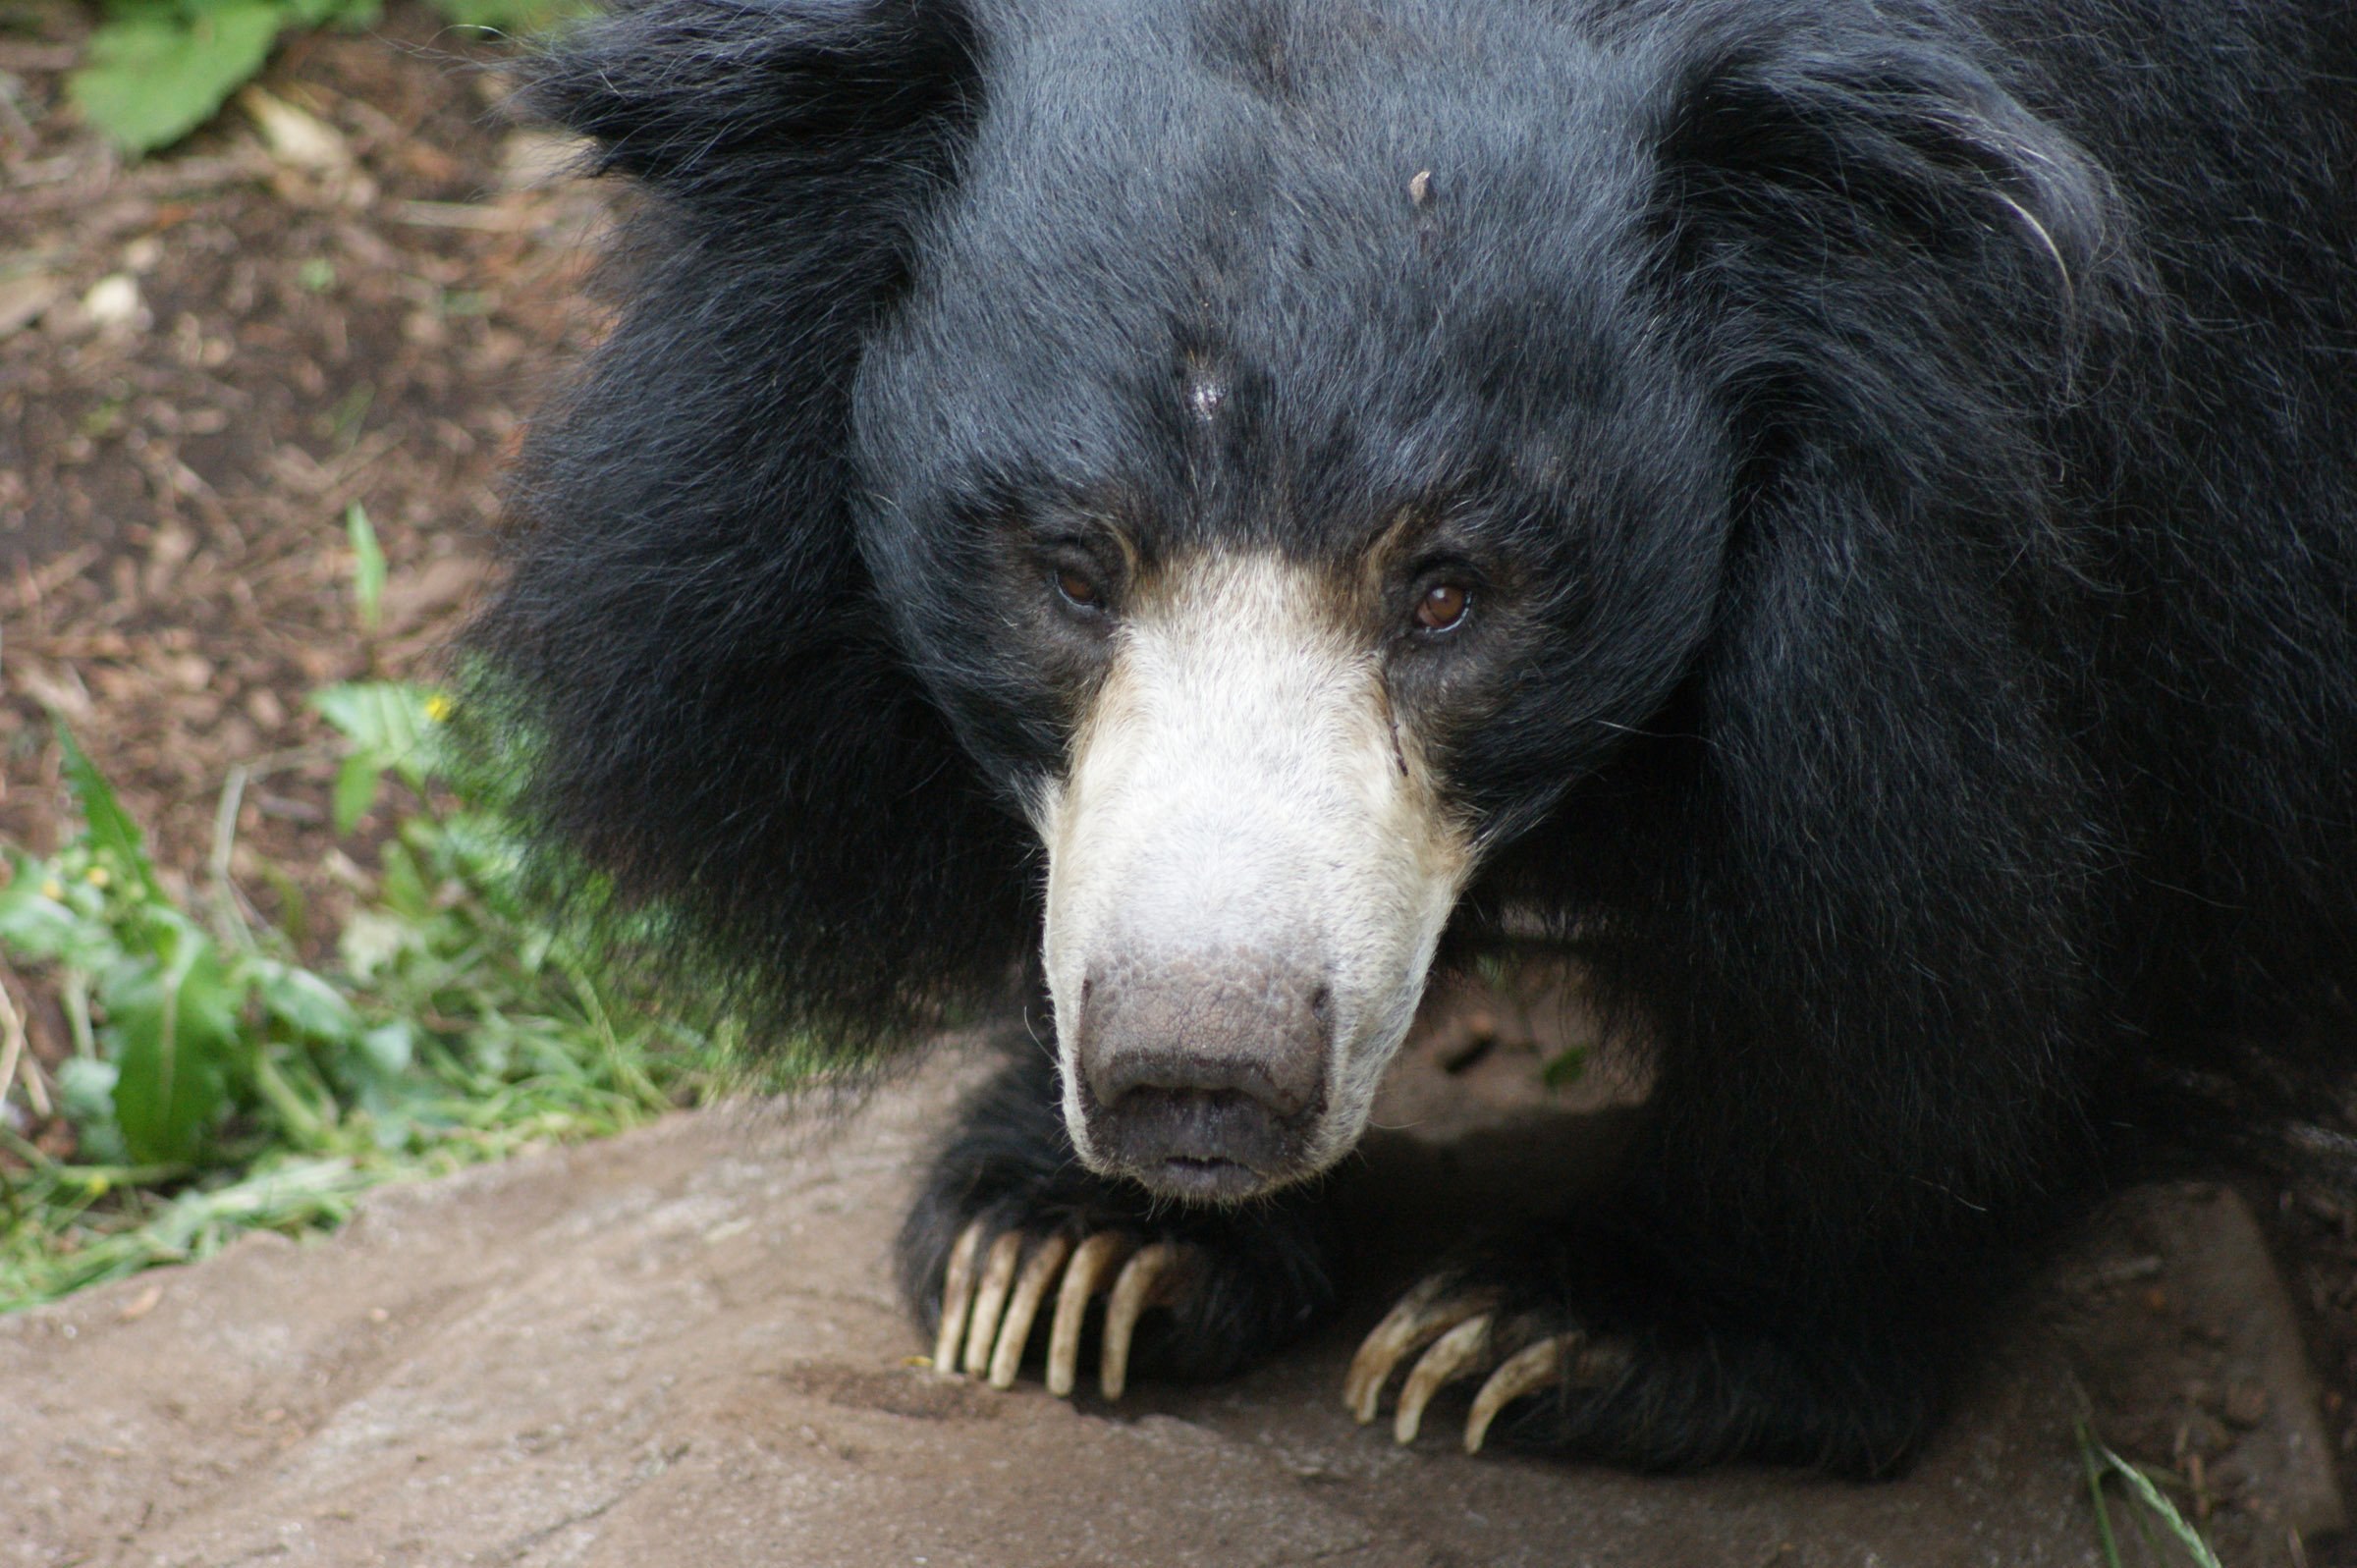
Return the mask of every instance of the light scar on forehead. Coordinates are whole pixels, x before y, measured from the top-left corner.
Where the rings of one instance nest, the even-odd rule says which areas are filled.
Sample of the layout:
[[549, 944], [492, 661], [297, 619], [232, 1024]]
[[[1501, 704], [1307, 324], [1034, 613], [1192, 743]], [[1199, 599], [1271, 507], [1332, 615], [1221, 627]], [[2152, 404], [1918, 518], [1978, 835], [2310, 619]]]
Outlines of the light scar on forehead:
[[1227, 396], [1227, 386], [1214, 372], [1198, 367], [1190, 373], [1186, 398], [1188, 408], [1197, 419], [1205, 423], [1211, 423], [1220, 412]]

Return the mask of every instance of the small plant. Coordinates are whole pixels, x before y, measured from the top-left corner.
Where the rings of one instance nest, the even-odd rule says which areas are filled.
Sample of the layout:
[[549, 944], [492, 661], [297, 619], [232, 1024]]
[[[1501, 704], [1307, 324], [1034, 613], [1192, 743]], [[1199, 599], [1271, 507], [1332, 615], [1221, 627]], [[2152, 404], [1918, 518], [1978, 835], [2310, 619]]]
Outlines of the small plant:
[[2098, 1528], [2100, 1545], [2108, 1568], [2120, 1568], [2121, 1561], [2105, 1483], [2115, 1479], [2138, 1506], [2131, 1515], [2150, 1554], [2157, 1560], [2166, 1560], [2153, 1528], [2157, 1523], [2163, 1536], [2173, 1541], [2193, 1568], [2222, 1568], [2214, 1549], [2146, 1473], [2110, 1448], [2082, 1420], [2077, 1434]]
[[[85, 61], [69, 76], [68, 94], [89, 122], [126, 152], [144, 153], [176, 142], [211, 118], [234, 91], [258, 74], [278, 39], [287, 31], [327, 27], [360, 29], [376, 23], [382, 0], [103, 0], [103, 21], [90, 36]], [[532, 31], [578, 8], [568, 0], [434, 0], [436, 9], [456, 25], [512, 32]]]
[[374, 894], [343, 925], [331, 962], [304, 964], [294, 934], [257, 923], [225, 884], [204, 919], [169, 892], [106, 779], [61, 725], [66, 779], [82, 814], [82, 830], [52, 857], [13, 854], [0, 900], [0, 957], [45, 971], [63, 1004], [74, 1052], [56, 1074], [58, 1108], [73, 1128], [76, 1154], [61, 1161], [0, 1122], [0, 1312], [151, 1265], [202, 1255], [242, 1230], [335, 1223], [361, 1188], [392, 1177], [440, 1171], [538, 1143], [614, 1132], [701, 1095], [716, 1061], [702, 1033], [617, 997], [590, 968], [584, 937], [534, 917], [517, 886], [521, 855], [503, 815], [457, 799], [439, 781], [446, 700], [417, 686], [370, 683], [329, 687], [313, 700], [350, 746], [334, 789], [337, 824], [348, 831], [366, 817], [391, 778], [416, 802], [380, 846]]

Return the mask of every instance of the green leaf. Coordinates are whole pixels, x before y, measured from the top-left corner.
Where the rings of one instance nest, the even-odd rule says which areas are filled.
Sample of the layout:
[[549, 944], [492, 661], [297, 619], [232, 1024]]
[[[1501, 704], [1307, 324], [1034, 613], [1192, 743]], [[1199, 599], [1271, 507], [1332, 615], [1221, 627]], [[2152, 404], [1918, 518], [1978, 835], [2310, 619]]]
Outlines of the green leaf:
[[332, 807], [333, 824], [338, 835], [349, 835], [373, 805], [380, 790], [384, 764], [380, 756], [364, 751], [356, 751], [345, 758], [339, 766], [333, 788]]
[[[444, 756], [439, 719], [447, 711], [448, 699], [423, 687], [404, 682], [355, 682], [329, 686], [311, 694], [309, 705], [354, 743], [353, 758], [378, 773], [392, 768], [413, 788], [422, 792], [428, 777], [439, 771]], [[347, 786], [340, 777], [339, 792]]]
[[375, 985], [399, 958], [410, 943], [410, 928], [404, 921], [383, 912], [361, 909], [352, 914], [338, 940], [338, 954], [344, 966], [360, 986]]
[[375, 1076], [387, 1079], [398, 1077], [410, 1068], [414, 1054], [414, 1032], [406, 1020], [396, 1020], [371, 1030], [360, 1038], [356, 1057], [364, 1061]]
[[57, 1071], [60, 1104], [69, 1118], [82, 1128], [112, 1122], [114, 1113], [113, 1096], [119, 1077], [119, 1069], [112, 1063], [91, 1057], [74, 1056], [61, 1063]]
[[373, 25], [381, 16], [381, 4], [376, 0], [286, 0], [287, 8], [293, 21], [304, 27], [338, 26], [347, 29], [359, 29]]
[[303, 1037], [329, 1043], [349, 1043], [360, 1032], [360, 1019], [349, 1000], [325, 979], [306, 969], [263, 957], [253, 961], [252, 969], [261, 1002], [268, 1013]]
[[1590, 1050], [1585, 1045], [1575, 1045], [1567, 1048], [1547, 1059], [1541, 1070], [1542, 1083], [1550, 1090], [1561, 1090], [1578, 1081], [1585, 1073]]
[[347, 682], [324, 687], [310, 695], [310, 705], [360, 749], [396, 755], [415, 750], [430, 732], [435, 722], [436, 694], [407, 682]]
[[48, 897], [40, 890], [41, 874], [21, 863], [15, 881], [0, 892], [0, 942], [20, 956], [32, 961], [60, 961], [90, 969], [117, 955], [120, 949], [102, 922], [88, 919], [59, 900]]
[[[2144, 1472], [2105, 1444], [2082, 1425], [2079, 1433], [2083, 1452], [2089, 1451], [2110, 1474], [2116, 1476], [2185, 1550], [2197, 1568], [2222, 1568], [2220, 1560], [2211, 1546]], [[2099, 1478], [2090, 1477], [2098, 1481], [2096, 1498], [2100, 1527], [2109, 1542], [2110, 1533], [2108, 1510], [2104, 1509]]]
[[349, 506], [346, 515], [346, 529], [354, 554], [354, 594], [362, 627], [371, 633], [379, 628], [381, 614], [381, 601], [387, 578], [387, 562], [374, 530], [362, 506], [356, 501]]
[[68, 76], [68, 95], [90, 123], [128, 152], [140, 153], [175, 142], [213, 116], [230, 93], [260, 71], [286, 16], [272, 0], [224, 0], [182, 22], [167, 21], [144, 9], [134, 20], [110, 20], [91, 34], [85, 64]]
[[540, 30], [590, 13], [593, 0], [432, 0], [434, 9], [455, 25], [519, 33]]
[[109, 1018], [103, 1035], [119, 1075], [112, 1097], [130, 1157], [142, 1163], [180, 1163], [192, 1161], [228, 1101], [227, 1066], [239, 1045], [240, 997], [209, 939], [197, 928], [181, 920], [157, 957], [128, 960], [100, 978], [100, 995]]
[[62, 749], [64, 773], [85, 820], [88, 838], [94, 846], [117, 861], [124, 872], [135, 878], [148, 900], [161, 902], [163, 897], [142, 843], [138, 828], [121, 806], [108, 782], [79, 744], [68, 728], [60, 720], [54, 729]]

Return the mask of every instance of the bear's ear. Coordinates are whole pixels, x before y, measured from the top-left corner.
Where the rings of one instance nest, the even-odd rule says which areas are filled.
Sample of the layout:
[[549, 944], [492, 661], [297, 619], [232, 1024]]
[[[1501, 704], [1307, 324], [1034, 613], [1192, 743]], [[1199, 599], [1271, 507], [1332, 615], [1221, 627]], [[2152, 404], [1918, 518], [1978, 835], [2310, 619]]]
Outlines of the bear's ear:
[[820, 1048], [907, 1032], [951, 1000], [1004, 989], [1031, 941], [1028, 840], [971, 769], [899, 654], [855, 538], [850, 391], [866, 345], [906, 286], [918, 226], [955, 174], [971, 114], [974, 53], [959, 14], [933, 0], [816, 0], [769, 5], [656, 0], [578, 31], [540, 62], [527, 101], [600, 140], [605, 162], [649, 188], [625, 220], [617, 321], [581, 375], [535, 418], [513, 483], [507, 581], [470, 632], [468, 705], [495, 738], [549, 867], [604, 874], [626, 909], [652, 906], [700, 960], [678, 971], [736, 985], [766, 1034]]
[[761, 202], [779, 180], [866, 173], [894, 185], [896, 167], [938, 166], [970, 121], [963, 111], [978, 70], [978, 40], [967, 14], [953, 0], [628, 0], [617, 11], [572, 33], [524, 67], [519, 105], [528, 115], [564, 126], [597, 143], [597, 169], [630, 174], [671, 194], [706, 203]]
[[1746, 311], [1790, 312], [1775, 330], [1831, 340], [1852, 332], [1896, 333], [1912, 344], [1946, 331], [1988, 345], [2010, 371], [2059, 370], [2067, 381], [2073, 356], [2117, 316], [2122, 295], [2138, 288], [2124, 209], [2106, 172], [2060, 126], [2031, 110], [1974, 56], [2002, 51], [1908, 27], [1880, 7], [1799, 7], [1765, 1], [1725, 10], [1726, 27], [1692, 35], [1670, 77], [1657, 151], [1661, 174], [1655, 214], [1679, 281]]

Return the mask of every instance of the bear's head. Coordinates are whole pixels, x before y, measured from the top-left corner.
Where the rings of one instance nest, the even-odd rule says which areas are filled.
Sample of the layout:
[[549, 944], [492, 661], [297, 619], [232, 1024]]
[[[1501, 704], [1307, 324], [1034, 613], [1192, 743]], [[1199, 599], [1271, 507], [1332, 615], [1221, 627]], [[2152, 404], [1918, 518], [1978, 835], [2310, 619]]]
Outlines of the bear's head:
[[[2070, 354], [2072, 269], [2093, 276], [2107, 198], [2084, 159], [1979, 72], [1890, 26], [1827, 33], [1767, 5], [1704, 7], [1672, 50], [1626, 7], [1251, 0], [1127, 7], [906, 0], [657, 0], [589, 27], [543, 62], [530, 101], [646, 188], [626, 243], [625, 311], [587, 377], [542, 423], [523, 466], [518, 568], [481, 640], [503, 703], [533, 732], [534, 803], [549, 829], [738, 956], [792, 1028], [869, 1037], [907, 1027], [948, 996], [990, 992], [1038, 944], [1077, 1157], [1178, 1198], [1242, 1199], [1326, 1168], [1355, 1144], [1446, 935], [1477, 926], [1578, 927], [1577, 868], [1530, 907], [1516, 857], [1571, 853], [1547, 826], [1635, 750], [1678, 745], [1706, 769], [1728, 628], [1788, 611], [1783, 557], [1829, 548], [1793, 521], [1795, 464], [1887, 463], [1807, 498], [1939, 482], [1906, 442], [1975, 460], [1935, 424], [1939, 387], [1884, 386], [1876, 334], [1954, 334], [1957, 376], [2042, 377]], [[1970, 347], [1974, 313], [2020, 290], [2001, 351]], [[1747, 679], [1774, 680], [1775, 646], [1744, 645]]]

